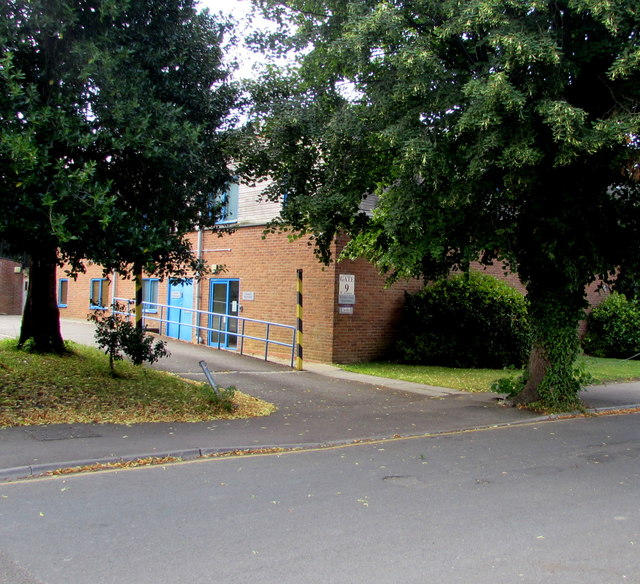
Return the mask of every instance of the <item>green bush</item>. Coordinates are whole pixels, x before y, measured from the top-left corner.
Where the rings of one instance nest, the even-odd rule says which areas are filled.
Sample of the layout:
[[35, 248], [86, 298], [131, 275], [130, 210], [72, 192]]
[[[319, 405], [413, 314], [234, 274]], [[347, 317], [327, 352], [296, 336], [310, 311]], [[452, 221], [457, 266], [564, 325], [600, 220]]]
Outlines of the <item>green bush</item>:
[[585, 352], [596, 357], [621, 358], [631, 357], [640, 352], [640, 303], [635, 300], [628, 300], [624, 294], [613, 293], [598, 306], [594, 308], [587, 318], [587, 333], [583, 341], [583, 347]]
[[87, 318], [96, 325], [95, 337], [97, 345], [109, 356], [111, 374], [116, 377], [115, 366], [115, 361], [122, 360], [124, 355], [128, 356], [134, 365], [140, 365], [144, 362], [153, 363], [169, 355], [165, 341], [155, 340], [143, 330], [137, 329], [123, 314], [125, 307], [116, 303], [113, 307], [113, 313], [103, 309], [96, 310]]
[[527, 315], [527, 303], [523, 296], [504, 282], [494, 277], [476, 272], [454, 276], [431, 285], [414, 295], [407, 295], [403, 322], [397, 347], [400, 360], [410, 363], [453, 367], [500, 368], [511, 366], [521, 367], [525, 362], [530, 349], [531, 335]]

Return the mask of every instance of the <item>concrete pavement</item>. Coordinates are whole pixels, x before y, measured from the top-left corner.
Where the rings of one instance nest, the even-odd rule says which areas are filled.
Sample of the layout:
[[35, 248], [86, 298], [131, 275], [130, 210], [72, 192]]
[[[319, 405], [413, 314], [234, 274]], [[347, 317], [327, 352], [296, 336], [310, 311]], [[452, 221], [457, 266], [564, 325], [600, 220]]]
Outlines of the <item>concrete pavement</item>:
[[[205, 360], [219, 385], [226, 386], [234, 385], [241, 391], [277, 404], [278, 411], [270, 416], [245, 420], [215, 420], [199, 423], [157, 423], [126, 426], [110, 424], [60, 425], [0, 429], [0, 481], [35, 475], [59, 468], [167, 455], [188, 459], [223, 451], [267, 447], [306, 447], [396, 436], [408, 436], [520, 423], [540, 418], [531, 412], [500, 406], [494, 393], [472, 394], [449, 389], [349, 373], [330, 365], [306, 364], [306, 371], [293, 371], [289, 367], [206, 347], [169, 340], [170, 357], [155, 366], [188, 378], [205, 381], [197, 362]], [[630, 407], [640, 404], [640, 382], [592, 387], [583, 396], [587, 406], [600, 409]], [[64, 337], [85, 344], [93, 344], [93, 326], [83, 321], [65, 320], [62, 324]], [[0, 337], [16, 337], [19, 329], [20, 317], [0, 316]]]

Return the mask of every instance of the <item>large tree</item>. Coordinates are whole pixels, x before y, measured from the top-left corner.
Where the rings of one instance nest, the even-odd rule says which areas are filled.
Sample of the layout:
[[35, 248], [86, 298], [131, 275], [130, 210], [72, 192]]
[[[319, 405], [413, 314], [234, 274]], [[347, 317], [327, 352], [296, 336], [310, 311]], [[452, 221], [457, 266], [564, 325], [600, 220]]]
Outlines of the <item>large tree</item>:
[[[579, 346], [576, 329], [585, 307], [585, 287], [599, 275], [607, 276], [622, 270], [632, 282], [640, 264], [640, 190], [636, 181], [640, 124], [640, 13], [634, 0], [255, 0], [270, 18], [292, 24], [291, 33], [262, 38], [263, 46], [299, 49], [298, 65], [286, 71], [268, 71], [253, 87], [256, 102], [249, 127], [257, 138], [245, 165], [248, 176], [272, 176], [271, 197], [287, 193], [281, 223], [292, 229], [313, 234], [321, 257], [327, 259], [331, 241], [341, 229], [353, 235], [349, 253], [368, 257], [393, 277], [419, 276], [431, 279], [468, 266], [474, 260], [502, 262], [519, 275], [527, 288], [535, 330], [535, 340], [520, 401], [560, 408], [576, 407], [581, 383], [574, 366]], [[380, 198], [371, 220], [357, 211], [364, 197]]]
[[214, 227], [216, 218], [215, 194], [221, 192], [230, 179], [224, 127], [235, 98], [222, 63], [221, 42], [227, 26], [206, 13], [197, 13], [194, 0], [4, 0], [0, 12], [0, 238], [30, 257], [30, 277], [20, 341], [33, 338], [39, 350], [63, 350], [56, 299], [55, 269], [66, 261], [74, 271], [82, 270], [86, 259], [125, 273], [142, 269], [161, 275], [199, 268], [185, 236], [197, 226]]

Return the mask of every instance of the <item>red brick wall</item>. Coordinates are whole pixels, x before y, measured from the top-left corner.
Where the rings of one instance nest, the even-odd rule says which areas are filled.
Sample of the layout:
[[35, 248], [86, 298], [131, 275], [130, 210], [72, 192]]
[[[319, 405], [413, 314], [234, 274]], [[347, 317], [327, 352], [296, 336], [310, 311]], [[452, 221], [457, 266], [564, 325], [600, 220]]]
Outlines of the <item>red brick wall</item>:
[[24, 276], [22, 272], [18, 273], [14, 272], [16, 268], [21, 268], [21, 264], [8, 259], [0, 258], [0, 314], [6, 314], [17, 315], [22, 313]]
[[[372, 360], [384, 356], [393, 337], [404, 299], [404, 289], [417, 291], [421, 285], [417, 280], [397, 284], [386, 290], [384, 278], [378, 274], [376, 269], [364, 260], [338, 262], [325, 267], [320, 264], [306, 240], [289, 241], [284, 234], [273, 234], [262, 237], [263, 227], [239, 228], [233, 235], [221, 238], [209, 233], [205, 234], [203, 245], [203, 256], [208, 264], [225, 264], [226, 271], [218, 276], [224, 278], [236, 278], [240, 280], [240, 303], [243, 307], [242, 316], [247, 318], [266, 319], [281, 323], [296, 325], [296, 271], [303, 269], [303, 295], [304, 351], [305, 360], [327, 362], [348, 362]], [[339, 314], [338, 293], [338, 274], [350, 274], [355, 276], [356, 303], [353, 307], [353, 314]], [[208, 283], [202, 286], [202, 307], [208, 306]], [[254, 292], [254, 301], [242, 300], [242, 292]]]
[[[59, 268], [57, 276], [59, 280], [64, 278], [68, 279], [68, 285], [67, 306], [59, 309], [62, 318], [85, 318], [91, 313], [90, 302], [91, 279], [104, 277], [102, 268], [94, 264], [87, 264], [86, 269], [86, 273], [80, 274], [74, 279], [69, 277], [65, 274], [64, 269]], [[113, 297], [114, 287], [114, 279], [113, 275], [106, 276], [110, 281], [109, 287], [108, 302], [111, 303]], [[117, 282], [116, 287], [119, 296], [121, 283]]]
[[[206, 264], [219, 266], [220, 272], [194, 284], [195, 307], [205, 311], [209, 310], [210, 279], [239, 279], [239, 302], [243, 309], [239, 316], [291, 325], [296, 325], [296, 274], [298, 269], [303, 269], [304, 327], [304, 360], [323, 362], [343, 362], [366, 361], [385, 357], [396, 334], [396, 328], [403, 307], [405, 291], [414, 292], [423, 287], [420, 280], [400, 282], [389, 288], [373, 266], [363, 260], [341, 262], [322, 267], [305, 239], [290, 242], [285, 234], [271, 234], [263, 238], [263, 226], [239, 227], [234, 233], [221, 237], [210, 232], [191, 236], [194, 251], [200, 250]], [[60, 309], [62, 317], [86, 318], [89, 311], [90, 280], [102, 277], [102, 268], [89, 264], [86, 273], [69, 280], [68, 307]], [[338, 283], [340, 273], [355, 276], [355, 301], [352, 314], [339, 314]], [[109, 297], [133, 298], [135, 294], [133, 281], [111, 276]], [[501, 264], [484, 268], [478, 265], [477, 269], [504, 279], [521, 292], [526, 292], [516, 275], [505, 276]], [[245, 351], [259, 355], [264, 354], [264, 343], [245, 341]], [[290, 354], [288, 349], [271, 346], [268, 354], [289, 360]], [[168, 281], [159, 284], [159, 303], [168, 303]], [[589, 300], [598, 303], [603, 297], [594, 286], [589, 289]], [[244, 332], [258, 336], [265, 334], [263, 325], [250, 327]], [[275, 339], [291, 342], [289, 331], [275, 334]], [[253, 294], [253, 300], [243, 299], [244, 292]], [[206, 331], [201, 331], [202, 343], [207, 341]], [[204, 318], [199, 326], [208, 326]], [[64, 277], [62, 269], [58, 276]]]
[[[224, 266], [224, 270], [194, 285], [194, 296], [196, 307], [202, 310], [209, 310], [209, 283], [211, 279], [240, 279], [240, 303], [244, 309], [239, 316], [296, 326], [297, 270], [303, 269], [304, 294], [305, 358], [314, 361], [332, 361], [334, 276], [335, 266], [323, 268], [313, 255], [313, 249], [303, 240], [289, 242], [286, 235], [273, 235], [262, 238], [263, 226], [239, 228], [235, 233], [223, 237], [207, 232], [203, 234], [202, 257], [208, 265]], [[89, 314], [90, 279], [103, 277], [100, 266], [89, 265], [85, 274], [79, 274], [76, 280], [70, 279], [67, 307], [60, 307], [61, 317], [84, 318]], [[110, 297], [134, 298], [134, 285], [132, 281], [111, 276]], [[159, 285], [159, 303], [167, 303], [169, 282], [165, 281]], [[272, 346], [268, 353], [289, 359], [289, 349]], [[264, 353], [264, 344], [248, 342], [245, 348], [258, 354]], [[291, 332], [276, 333], [275, 339], [291, 342]], [[242, 292], [253, 292], [254, 300], [242, 300]], [[198, 249], [198, 234], [193, 234], [192, 239], [194, 250]], [[255, 327], [255, 336], [262, 336], [265, 327]], [[62, 268], [58, 274], [59, 278], [66, 277]], [[206, 326], [206, 322], [202, 320], [201, 326]], [[201, 335], [206, 341], [206, 332]]]
[[[305, 359], [316, 361], [332, 361], [334, 276], [335, 266], [324, 267], [319, 264], [306, 240], [289, 241], [285, 234], [272, 234], [262, 238], [263, 226], [239, 228], [235, 233], [221, 238], [209, 232], [204, 234], [202, 255], [208, 265], [224, 265], [224, 271], [216, 275], [222, 279], [240, 279], [240, 303], [243, 309], [240, 315], [247, 318], [277, 322], [292, 325], [296, 325], [297, 269], [303, 269], [304, 351]], [[209, 309], [209, 278], [201, 286], [201, 308]], [[252, 292], [254, 300], [246, 300], [242, 298], [243, 292]], [[287, 350], [274, 347], [273, 351], [285, 357]], [[198, 248], [195, 240], [193, 248]]]
[[390, 287], [385, 287], [385, 280], [371, 264], [363, 259], [355, 261], [343, 261], [337, 264], [336, 282], [340, 273], [355, 276], [355, 303], [352, 307], [354, 314], [338, 314], [339, 306], [337, 289], [334, 297], [335, 327], [333, 361], [339, 363], [374, 360], [387, 357], [395, 337], [404, 302], [405, 291], [417, 292], [423, 285], [422, 280], [401, 281]]

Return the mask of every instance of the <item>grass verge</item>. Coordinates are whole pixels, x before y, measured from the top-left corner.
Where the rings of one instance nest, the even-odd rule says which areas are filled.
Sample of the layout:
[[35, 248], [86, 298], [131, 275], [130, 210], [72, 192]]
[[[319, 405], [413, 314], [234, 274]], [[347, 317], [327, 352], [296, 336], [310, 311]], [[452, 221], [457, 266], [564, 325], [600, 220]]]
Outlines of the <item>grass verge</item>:
[[273, 413], [277, 408], [272, 404], [236, 391], [233, 398], [234, 408], [232, 413], [213, 403], [211, 390], [206, 384], [189, 381], [164, 372], [135, 366], [125, 361], [117, 362], [118, 378], [111, 377], [107, 357], [97, 349], [68, 342], [69, 352], [63, 356], [34, 354], [18, 350], [15, 340], [2, 340], [0, 344], [0, 427], [63, 423], [106, 423], [129, 424], [147, 422], [195, 422], [216, 419], [231, 419], [264, 416]]
[[[489, 392], [492, 382], [499, 378], [508, 377], [514, 377], [522, 373], [518, 369], [463, 369], [432, 366], [409, 365], [384, 362], [374, 362], [343, 365], [339, 365], [343, 369], [359, 373], [414, 382], [429, 385], [473, 392]], [[593, 383], [618, 382], [632, 381], [640, 379], [640, 361], [628, 361], [581, 356], [579, 360], [583, 363], [587, 371], [593, 378]]]

